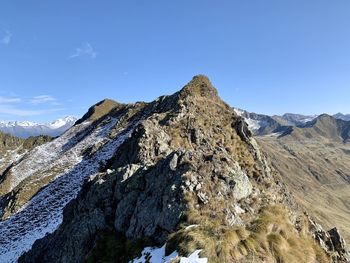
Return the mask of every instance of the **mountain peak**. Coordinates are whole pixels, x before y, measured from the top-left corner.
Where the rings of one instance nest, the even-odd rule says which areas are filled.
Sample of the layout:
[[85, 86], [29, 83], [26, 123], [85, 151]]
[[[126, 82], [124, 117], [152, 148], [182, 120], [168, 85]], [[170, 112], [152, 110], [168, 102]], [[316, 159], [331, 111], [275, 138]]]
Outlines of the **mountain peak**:
[[317, 117], [322, 118], [328, 117], [326, 118], [332, 118], [332, 116], [326, 113], [322, 113], [324, 114], [321, 114]]
[[332, 116], [328, 114], [324, 113], [320, 115], [315, 119], [317, 121], [315, 122], [320, 121], [330, 121], [335, 122], [336, 120], [337, 119]]
[[190, 96], [193, 97], [218, 98], [218, 93], [216, 89], [212, 84], [207, 76], [203, 75], [197, 75], [193, 77], [193, 78], [180, 92], [180, 96], [183, 98]]
[[80, 119], [75, 123], [78, 124], [79, 124], [87, 120], [91, 120], [94, 121], [98, 119], [99, 119], [107, 114], [111, 111], [119, 106], [123, 105], [111, 99], [105, 99], [101, 101], [90, 107], [87, 113]]
[[76, 117], [72, 116], [65, 116], [65, 117], [58, 119], [48, 124], [49, 127], [54, 128], [60, 128], [65, 126], [69, 126], [69, 127], [73, 125], [77, 119]]

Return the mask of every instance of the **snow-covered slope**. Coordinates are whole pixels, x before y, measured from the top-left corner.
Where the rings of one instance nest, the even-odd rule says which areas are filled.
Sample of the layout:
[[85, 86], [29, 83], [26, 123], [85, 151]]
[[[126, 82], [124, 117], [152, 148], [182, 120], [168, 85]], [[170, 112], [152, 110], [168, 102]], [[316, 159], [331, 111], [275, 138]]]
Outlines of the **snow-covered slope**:
[[255, 135], [264, 135], [280, 133], [282, 131], [286, 129], [286, 127], [292, 126], [293, 127], [303, 126], [312, 121], [318, 117], [317, 115], [303, 115], [297, 114], [287, 113], [281, 116], [278, 115], [270, 116], [262, 114], [251, 113], [247, 111], [240, 109], [234, 108], [235, 112], [240, 116], [244, 118], [250, 129]]
[[281, 126], [279, 122], [274, 119], [274, 118], [267, 115], [252, 113], [240, 109], [234, 108], [234, 110], [239, 116], [243, 117], [248, 125], [249, 128], [254, 134], [259, 135], [264, 135], [269, 134], [273, 132]]
[[[110, 159], [119, 146], [130, 134], [138, 122], [131, 123], [116, 131], [119, 119], [109, 117], [97, 125], [87, 121], [73, 127], [57, 139], [36, 148], [21, 159], [18, 164], [11, 168], [9, 175], [6, 179], [10, 182], [10, 191], [25, 183], [35, 187], [35, 182], [40, 183], [46, 175], [51, 182], [26, 203], [19, 211], [0, 223], [0, 263], [15, 262], [22, 253], [29, 250], [35, 241], [54, 231], [61, 223], [63, 218], [62, 211], [69, 202], [76, 197], [85, 179], [98, 173], [100, 166]], [[86, 154], [90, 149], [95, 149], [95, 153]], [[62, 168], [60, 170], [54, 169], [58, 167]]]
[[287, 125], [293, 126], [297, 126], [302, 125], [313, 120], [319, 116], [317, 115], [305, 115], [299, 114], [287, 113], [281, 116], [274, 116], [275, 120], [276, 119], [280, 118], [285, 121]]
[[31, 136], [47, 135], [55, 137], [60, 135], [73, 126], [77, 119], [77, 118], [70, 116], [58, 119], [50, 123], [38, 123], [26, 121], [18, 122], [20, 121], [0, 121], [0, 131], [11, 134], [17, 137], [23, 138], [27, 138]]

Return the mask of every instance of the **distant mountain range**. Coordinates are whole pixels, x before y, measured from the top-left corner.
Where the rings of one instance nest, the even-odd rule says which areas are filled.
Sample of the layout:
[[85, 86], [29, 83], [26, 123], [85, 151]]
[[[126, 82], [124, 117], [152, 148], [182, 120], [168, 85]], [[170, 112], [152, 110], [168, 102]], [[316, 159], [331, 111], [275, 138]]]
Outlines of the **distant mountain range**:
[[[312, 120], [302, 124], [286, 126], [280, 125], [275, 129], [276, 126], [263, 126], [255, 132], [265, 132], [256, 137], [258, 143], [271, 161], [272, 165], [284, 179], [288, 187], [294, 193], [294, 197], [304, 206], [309, 213], [317, 217], [319, 221], [323, 226], [330, 227], [336, 225], [340, 230], [346, 240], [350, 240], [350, 223], [349, 219], [350, 209], [348, 202], [350, 195], [350, 122], [339, 118], [347, 115], [339, 114], [333, 116], [325, 114], [321, 114]], [[346, 262], [350, 262], [349, 258]]]
[[252, 113], [239, 109], [235, 109], [236, 113], [244, 118], [249, 128], [256, 137], [258, 143], [271, 161], [272, 166], [281, 175], [289, 189], [293, 191], [295, 198], [326, 227], [337, 225], [343, 234], [345, 239], [350, 240], [349, 207], [346, 205], [350, 197], [350, 115], [339, 113], [332, 115], [325, 114], [315, 115], [285, 114], [281, 116], [274, 116]]
[[72, 116], [68, 116], [63, 118], [58, 119], [50, 123], [38, 123], [26, 121], [21, 122], [17, 121], [0, 121], [0, 131], [6, 133], [13, 135], [20, 138], [26, 138], [34, 136], [45, 135], [55, 137], [60, 135], [74, 125], [78, 118]]
[[345, 120], [346, 121], [350, 121], [350, 114], [346, 114], [338, 113], [332, 116], [335, 117], [337, 119]]
[[291, 130], [292, 127], [304, 128], [312, 125], [321, 119], [325, 119], [327, 117], [331, 117], [327, 119], [332, 119], [337, 120], [338, 124], [342, 127], [342, 121], [350, 121], [350, 114], [346, 114], [338, 113], [332, 116], [327, 114], [317, 115], [305, 115], [289, 113], [280, 116], [278, 115], [271, 116], [262, 114], [251, 113], [247, 111], [240, 109], [234, 108], [235, 112], [239, 115], [244, 118], [247, 123], [249, 127], [255, 135], [265, 135], [273, 133], [278, 133], [283, 134]]
[[[287, 127], [302, 127], [307, 123], [314, 120], [321, 115], [307, 115], [288, 113], [281, 115], [275, 115], [271, 116], [262, 114], [253, 113], [237, 108], [233, 108], [237, 114], [245, 119], [249, 127], [255, 135], [266, 135], [275, 132], [284, 132]], [[66, 116], [66, 117], [58, 119], [50, 123], [39, 123], [27, 121], [0, 121], [0, 131], [21, 138], [26, 138], [44, 135], [55, 137], [60, 135], [73, 126], [78, 119], [72, 116]], [[339, 120], [350, 121], [350, 114], [337, 113], [331, 117]]]

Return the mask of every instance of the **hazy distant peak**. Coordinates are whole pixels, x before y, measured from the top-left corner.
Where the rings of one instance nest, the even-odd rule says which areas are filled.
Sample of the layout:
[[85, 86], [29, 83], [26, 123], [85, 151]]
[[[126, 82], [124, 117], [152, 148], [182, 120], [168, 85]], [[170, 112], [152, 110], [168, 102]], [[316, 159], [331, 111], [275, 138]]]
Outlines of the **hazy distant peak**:
[[77, 118], [73, 116], [65, 116], [67, 117], [60, 118], [49, 123], [41, 123], [26, 121], [0, 121], [0, 131], [22, 138], [27, 138], [32, 136], [47, 135], [55, 137], [60, 135], [68, 129], [74, 125], [77, 120]]
[[77, 120], [77, 118], [72, 116], [66, 116], [66, 117], [58, 119], [48, 124], [48, 126], [54, 129], [56, 129], [64, 126], [68, 124], [74, 124]]
[[350, 114], [349, 114], [338, 113], [332, 116], [336, 118], [336, 119], [340, 119], [346, 121], [350, 121]]

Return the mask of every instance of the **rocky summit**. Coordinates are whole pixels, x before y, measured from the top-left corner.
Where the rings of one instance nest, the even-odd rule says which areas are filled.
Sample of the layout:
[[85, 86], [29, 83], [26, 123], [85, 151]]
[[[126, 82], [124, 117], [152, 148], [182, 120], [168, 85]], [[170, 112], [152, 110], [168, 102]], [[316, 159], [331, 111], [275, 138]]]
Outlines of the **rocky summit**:
[[200, 75], [195, 77], [177, 93], [169, 96], [163, 96], [150, 103], [121, 104], [110, 100], [104, 100], [89, 109], [87, 114], [66, 133], [52, 141], [31, 150], [9, 168], [4, 175], [7, 183], [0, 200], [2, 217], [0, 224], [0, 262], [181, 262], [311, 262], [350, 262], [345, 242], [337, 228], [327, 231], [294, 199], [278, 170], [272, 168], [269, 161], [255, 140], [245, 120], [220, 98], [217, 91], [207, 77]]

